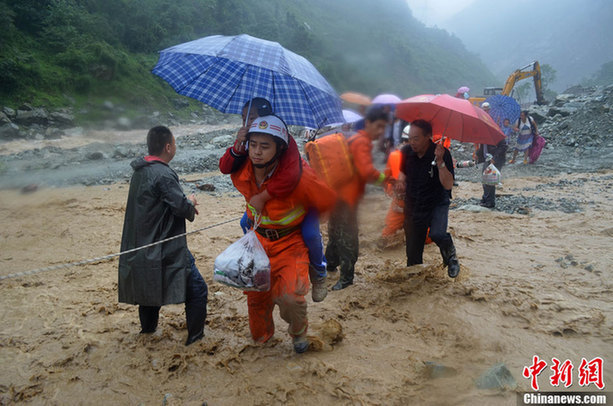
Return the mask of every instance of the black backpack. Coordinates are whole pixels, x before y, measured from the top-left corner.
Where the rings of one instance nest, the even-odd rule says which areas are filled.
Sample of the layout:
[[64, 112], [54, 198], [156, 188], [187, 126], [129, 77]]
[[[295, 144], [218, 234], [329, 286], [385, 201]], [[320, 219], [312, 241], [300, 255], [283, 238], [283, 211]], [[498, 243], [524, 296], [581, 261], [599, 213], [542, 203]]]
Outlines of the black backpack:
[[[527, 116], [530, 125], [531, 131], [534, 135], [536, 132], [535, 133], [534, 121], [532, 117], [531, 116]], [[519, 117], [516, 122], [517, 123], [516, 126], [517, 127], [519, 128], [520, 122], [521, 119]]]

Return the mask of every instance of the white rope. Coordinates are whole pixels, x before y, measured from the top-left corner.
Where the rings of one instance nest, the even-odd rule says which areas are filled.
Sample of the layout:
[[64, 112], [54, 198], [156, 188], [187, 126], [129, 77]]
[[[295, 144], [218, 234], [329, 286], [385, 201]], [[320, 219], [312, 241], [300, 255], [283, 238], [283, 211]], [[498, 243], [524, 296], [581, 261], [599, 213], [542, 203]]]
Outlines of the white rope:
[[99, 257], [68, 263], [41, 268], [5, 275], [0, 275], [0, 280], [32, 275], [53, 270], [64, 269], [76, 266], [105, 261], [118, 256], [137, 251], [163, 243], [182, 237], [226, 224], [235, 221], [240, 220], [240, 217], [238, 217], [209, 226], [167, 238], [163, 240], [132, 249], [126, 251]]

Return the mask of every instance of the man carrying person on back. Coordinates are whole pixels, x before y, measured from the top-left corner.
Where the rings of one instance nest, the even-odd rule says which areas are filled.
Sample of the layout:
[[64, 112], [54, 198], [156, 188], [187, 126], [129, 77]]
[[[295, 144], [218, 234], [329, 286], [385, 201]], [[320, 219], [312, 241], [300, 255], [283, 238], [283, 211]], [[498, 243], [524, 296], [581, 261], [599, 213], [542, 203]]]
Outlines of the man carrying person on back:
[[[281, 156], [279, 161], [280, 169], [272, 173], [271, 178], [263, 190], [250, 198], [249, 205], [258, 213], [263, 211], [268, 201], [273, 198], [283, 198], [289, 195], [297, 185], [302, 175], [304, 162], [301, 157], [296, 143], [292, 136], [288, 134], [288, 144], [287, 151]], [[323, 301], [327, 295], [326, 278], [327, 280], [326, 261], [323, 251], [323, 244], [319, 226], [319, 214], [315, 208], [311, 208], [302, 223], [302, 233], [304, 241], [309, 250], [310, 265], [309, 270], [309, 277], [312, 284], [312, 301], [317, 302]], [[239, 129], [234, 145], [228, 148], [220, 160], [219, 165], [220, 171], [225, 174], [229, 174], [238, 170], [248, 161], [247, 136], [250, 126], [257, 117], [272, 115], [274, 111], [269, 101], [259, 96], [245, 103], [242, 114], [244, 126]], [[252, 226], [246, 212], [240, 222], [243, 232], [248, 231]]]
[[288, 152], [288, 133], [287, 128], [281, 119], [273, 115], [255, 118], [247, 135], [249, 159], [239, 168], [231, 173], [232, 182], [238, 191], [244, 196], [248, 206], [247, 212], [251, 223], [257, 225], [256, 234], [270, 260], [271, 272], [271, 286], [269, 291], [264, 292], [246, 291], [249, 316], [249, 325], [252, 337], [257, 342], [262, 343], [268, 341], [274, 334], [273, 310], [275, 305], [279, 306], [281, 318], [289, 324], [288, 332], [293, 339], [294, 352], [301, 353], [307, 351], [309, 343], [306, 337], [308, 324], [307, 315], [307, 305], [304, 297], [308, 290], [309, 258], [301, 230], [301, 225], [309, 209], [314, 208], [321, 213], [329, 211], [335, 202], [335, 193], [318, 179], [310, 167], [305, 166], [296, 186], [288, 195], [282, 198], [272, 196], [268, 199], [262, 211], [258, 213], [250, 204], [252, 198], [266, 190], [273, 176], [282, 177], [286, 174], [280, 164], [284, 154]]

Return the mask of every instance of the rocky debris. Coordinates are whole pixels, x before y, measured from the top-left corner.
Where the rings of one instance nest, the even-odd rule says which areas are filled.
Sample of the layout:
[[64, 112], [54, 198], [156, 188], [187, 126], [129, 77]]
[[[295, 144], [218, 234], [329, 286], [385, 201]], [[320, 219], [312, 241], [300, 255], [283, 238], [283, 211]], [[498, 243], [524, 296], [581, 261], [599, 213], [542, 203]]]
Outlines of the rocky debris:
[[[0, 164], [4, 169], [0, 181], [0, 188], [19, 187], [32, 183], [51, 185], [81, 184], [88, 185], [110, 184], [122, 180], [128, 180], [132, 174], [130, 163], [133, 159], [146, 155], [147, 151], [145, 143], [135, 144], [121, 144], [93, 143], [80, 147], [66, 149], [54, 146], [48, 146], [32, 149], [9, 155], [0, 155]], [[170, 166], [180, 175], [218, 170], [219, 159], [229, 145], [223, 145], [222, 139], [233, 140], [236, 129], [232, 130], [219, 130], [182, 136], [177, 139], [177, 153]], [[234, 191], [230, 176], [220, 176], [208, 177], [197, 182], [183, 182], [186, 190], [196, 191], [199, 184], [201, 190], [218, 195]], [[83, 129], [66, 129], [66, 136], [79, 135]], [[210, 142], [216, 138], [219, 148]]]
[[[583, 203], [576, 199], [559, 198], [551, 199], [540, 196], [531, 196], [503, 194], [497, 194], [496, 201], [496, 207], [491, 211], [498, 211], [513, 214], [529, 215], [534, 209], [545, 211], [560, 211], [566, 213], [576, 213], [584, 211], [583, 206], [586, 204], [594, 204], [594, 201]], [[450, 206], [451, 210], [468, 210], [472, 207], [479, 205], [480, 198], [475, 197], [467, 199], [454, 198]]]
[[[172, 112], [161, 113], [156, 111], [150, 113], [143, 112], [128, 116], [126, 108], [115, 104], [109, 99], [98, 105], [90, 104], [78, 110], [76, 114], [80, 116], [89, 114], [93, 111], [101, 111], [106, 118], [90, 124], [92, 128], [126, 130], [151, 128], [156, 125], [164, 125], [172, 127], [187, 123], [196, 124], [200, 123], [213, 125], [238, 123], [237, 115], [225, 114], [203, 104], [201, 111], [192, 112], [187, 120], [177, 118]], [[56, 138], [61, 135], [56, 131], [47, 131], [47, 126], [67, 131], [71, 129], [77, 122], [73, 109], [68, 107], [50, 110], [42, 106], [34, 107], [28, 103], [24, 103], [15, 110], [7, 106], [3, 106], [0, 112], [0, 127], [7, 126], [0, 130], [0, 140], [7, 140], [19, 138], [39, 139]], [[172, 103], [178, 109], [183, 109], [191, 106], [187, 98], [175, 98]]]
[[48, 124], [49, 120], [49, 115], [47, 111], [43, 108], [36, 108], [29, 110], [18, 110], [14, 122], [20, 125], [31, 125], [35, 124], [44, 125]]
[[69, 112], [56, 111], [49, 114], [50, 122], [62, 128], [73, 127], [75, 118], [73, 114]]
[[226, 148], [234, 144], [235, 139], [234, 135], [221, 135], [211, 139], [210, 143], [216, 147], [219, 148]]
[[130, 145], [117, 145], [111, 156], [116, 159], [135, 158], [143, 154], [144, 146], [138, 146], [138, 147]]
[[21, 138], [38, 139], [57, 139], [64, 135], [63, 129], [74, 126], [75, 117], [70, 109], [63, 108], [56, 111], [49, 112], [43, 107], [39, 107], [35, 108], [25, 102], [16, 111], [8, 107], [4, 106], [0, 114], [0, 140], [8, 140]]
[[576, 85], [567, 89], [562, 93], [565, 94], [570, 94], [579, 96], [582, 95], [586, 95], [594, 92], [597, 89], [593, 86], [591, 86], [585, 87], [581, 85]]
[[[506, 177], [523, 176], [558, 176], [565, 173], [582, 172], [593, 173], [601, 169], [613, 169], [613, 86], [595, 87], [561, 95], [549, 106], [531, 106], [528, 111], [537, 121], [541, 135], [546, 138], [547, 144], [538, 162], [532, 165], [515, 164], [502, 167], [503, 184]], [[35, 182], [39, 184], [103, 184], [129, 179], [132, 173], [129, 163], [135, 158], [147, 154], [144, 144], [95, 144], [66, 150], [52, 147], [37, 148], [16, 154], [0, 156], [0, 166], [5, 167], [0, 187], [19, 187]], [[222, 114], [205, 104], [197, 115], [203, 124], [234, 124], [235, 128], [228, 130], [203, 131], [179, 137], [177, 141], [177, 154], [171, 166], [181, 175], [218, 170], [219, 159], [227, 147], [232, 145], [241, 122], [237, 115]], [[83, 135], [83, 128], [68, 125], [73, 116], [72, 109], [60, 109], [51, 112], [25, 104], [15, 111], [8, 107], [1, 108], [0, 117], [0, 140], [9, 140], [21, 137], [41, 139]], [[565, 187], [564, 181], [553, 184], [544, 183], [538, 186], [539, 192], [537, 197], [523, 195], [521, 191], [510, 194], [499, 188], [496, 211], [529, 215], [533, 210], [556, 210], [568, 213], [584, 210], [591, 203], [584, 195], [571, 199], [547, 199], [547, 189]], [[155, 112], [141, 117], [130, 117], [131, 125], [146, 128], [156, 124], [179, 125], [178, 119], [170, 112]], [[234, 189], [228, 175], [203, 179], [196, 184], [190, 182], [184, 186], [197, 190], [197, 185], [212, 185], [214, 194], [233, 193]], [[462, 182], [481, 182], [481, 165], [470, 168], [455, 169], [456, 179], [462, 188]], [[453, 141], [452, 156], [459, 161], [472, 159], [472, 144], [463, 144]], [[479, 196], [469, 199], [453, 199], [453, 209], [479, 210]], [[47, 113], [47, 124], [20, 125], [14, 120], [18, 117], [44, 117]], [[102, 107], [117, 113], [107, 125], [111, 128], [117, 127], [122, 109], [107, 101]], [[378, 165], [384, 161], [375, 149], [375, 159]], [[291, 127], [292, 134], [298, 135], [300, 128]], [[90, 109], [102, 108], [91, 105]]]
[[613, 84], [605, 87], [582, 88], [582, 92], [571, 93], [558, 95], [551, 106], [532, 106], [529, 110], [529, 114], [537, 121], [541, 135], [546, 138], [549, 144], [553, 147], [562, 145], [575, 147], [583, 150], [590, 147], [613, 147]]
[[196, 186], [199, 190], [210, 192], [215, 191], [215, 185], [209, 183], [201, 184], [197, 183]]
[[5, 105], [2, 109], [2, 111], [8, 118], [13, 119], [16, 117], [16, 111], [6, 106]]
[[3, 112], [0, 112], [0, 124], [2, 125], [11, 123], [11, 121], [9, 117]]
[[568, 254], [563, 257], [560, 257], [555, 260], [556, 264], [557, 262], [561, 268], [566, 269], [570, 267], [578, 267], [588, 272], [593, 272], [600, 276], [601, 272], [595, 270], [593, 265], [586, 261], [578, 261], [572, 254]]
[[86, 155], [86, 158], [90, 160], [100, 160], [105, 158], [105, 156], [102, 152], [98, 151], [93, 151], [95, 152], [91, 152]]
[[507, 365], [501, 363], [494, 366], [483, 373], [475, 382], [478, 389], [514, 389], [517, 387], [517, 383], [512, 374], [506, 366]]
[[19, 138], [21, 135], [19, 126], [13, 123], [6, 123], [0, 126], [0, 140], [7, 140], [17, 138]]

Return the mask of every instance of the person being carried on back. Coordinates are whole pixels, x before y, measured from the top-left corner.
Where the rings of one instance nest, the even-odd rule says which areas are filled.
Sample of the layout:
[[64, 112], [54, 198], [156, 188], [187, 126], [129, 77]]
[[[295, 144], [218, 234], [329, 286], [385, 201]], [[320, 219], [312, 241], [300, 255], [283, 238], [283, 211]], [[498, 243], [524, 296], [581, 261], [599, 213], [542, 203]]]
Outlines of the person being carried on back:
[[[304, 163], [300, 155], [297, 144], [292, 136], [288, 134], [288, 144], [287, 151], [279, 159], [279, 170], [273, 172], [264, 189], [250, 198], [249, 203], [249, 208], [257, 213], [262, 213], [267, 202], [274, 198], [284, 198], [290, 195], [299, 183], [302, 175]], [[301, 228], [303, 239], [309, 250], [309, 256], [310, 262], [309, 275], [312, 285], [312, 298], [314, 302], [322, 302], [327, 295], [326, 281], [327, 277], [326, 266], [326, 260], [324, 256], [322, 239], [319, 227], [319, 214], [316, 208], [311, 208], [302, 222]], [[234, 145], [226, 150], [219, 163], [220, 171], [225, 174], [230, 174], [239, 170], [248, 161], [247, 140], [248, 130], [256, 118], [274, 114], [270, 101], [263, 98], [257, 97], [246, 102], [243, 108], [242, 117], [244, 126], [239, 129]], [[248, 231], [252, 225], [245, 211], [240, 223], [244, 232]]]
[[306, 335], [308, 326], [307, 305], [304, 297], [308, 290], [309, 262], [307, 248], [300, 230], [309, 208], [317, 208], [321, 213], [330, 211], [335, 201], [335, 193], [317, 178], [313, 170], [306, 165], [294, 190], [283, 198], [273, 197], [267, 202], [262, 212], [258, 214], [250, 203], [255, 195], [261, 194], [269, 185], [275, 173], [284, 178], [283, 168], [280, 163], [284, 155], [288, 152], [289, 136], [287, 129], [281, 118], [271, 115], [255, 118], [248, 132], [249, 153], [247, 162], [231, 174], [232, 183], [244, 197], [248, 207], [249, 220], [257, 224], [255, 229], [256, 235], [270, 261], [271, 285], [268, 291], [246, 291], [249, 317], [249, 324], [252, 337], [258, 343], [265, 343], [274, 335], [275, 327], [273, 312], [275, 305], [279, 306], [281, 318], [288, 323], [288, 332], [293, 339], [294, 352], [303, 353], [309, 348], [309, 342]]

